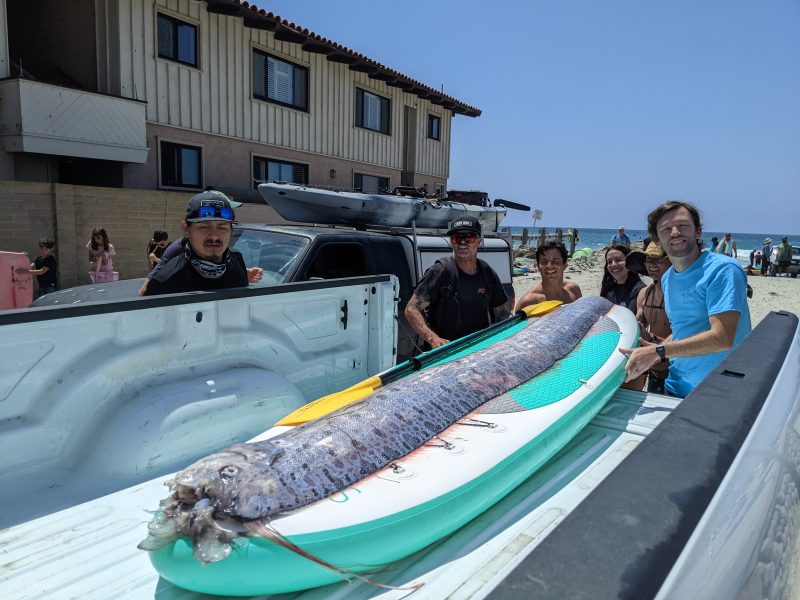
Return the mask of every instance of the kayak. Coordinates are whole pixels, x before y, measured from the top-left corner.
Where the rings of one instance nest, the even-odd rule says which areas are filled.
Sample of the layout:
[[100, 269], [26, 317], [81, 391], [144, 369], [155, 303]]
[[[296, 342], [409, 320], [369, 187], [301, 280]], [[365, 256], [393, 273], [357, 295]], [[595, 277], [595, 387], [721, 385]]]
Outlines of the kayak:
[[272, 182], [258, 185], [258, 190], [264, 200], [284, 219], [295, 222], [357, 226], [399, 227], [406, 228], [414, 225], [420, 228], [447, 229], [454, 219], [468, 215], [478, 219], [485, 231], [495, 232], [508, 211], [504, 208], [477, 206], [454, 201], [426, 199], [388, 194], [370, 194], [354, 192], [343, 192], [293, 184]]
[[[328, 497], [299, 508], [270, 516], [269, 527], [284, 543], [265, 537], [249, 537], [236, 544], [228, 557], [216, 562], [203, 562], [194, 556], [193, 542], [184, 536], [150, 553], [151, 562], [162, 577], [180, 587], [199, 592], [240, 596], [291, 592], [330, 584], [357, 573], [372, 572], [445, 537], [491, 506], [524, 481], [573, 438], [594, 417], [623, 381], [625, 359], [617, 348], [635, 346], [639, 335], [636, 320], [632, 312], [611, 304], [571, 351], [537, 376], [486, 402], [409, 454]], [[540, 318], [514, 323], [426, 366], [430, 370], [442, 365], [455, 368], [458, 360], [495, 348], [530, 327], [544, 327], [567, 306]], [[256, 440], [266, 440], [287, 432], [292, 426], [277, 426]], [[603, 300], [591, 297], [572, 304], [595, 302]]]

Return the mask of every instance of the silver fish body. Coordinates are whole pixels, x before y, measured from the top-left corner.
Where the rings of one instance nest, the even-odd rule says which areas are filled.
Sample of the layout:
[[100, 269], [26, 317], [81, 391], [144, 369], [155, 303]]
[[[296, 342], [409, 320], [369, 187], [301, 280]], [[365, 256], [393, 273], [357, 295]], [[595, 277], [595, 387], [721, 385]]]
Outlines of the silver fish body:
[[538, 375], [569, 353], [612, 305], [601, 297], [585, 297], [544, 317], [509, 338], [451, 362], [431, 367], [385, 386], [367, 398], [266, 441], [236, 445], [194, 463], [166, 483], [174, 493], [161, 503], [161, 509], [150, 528], [150, 537], [139, 546], [153, 550], [184, 534], [195, 541], [195, 556], [208, 562], [222, 559], [230, 550], [230, 541], [240, 535], [247, 535], [247, 523], [301, 507], [329, 496], [410, 453], [489, 400]]

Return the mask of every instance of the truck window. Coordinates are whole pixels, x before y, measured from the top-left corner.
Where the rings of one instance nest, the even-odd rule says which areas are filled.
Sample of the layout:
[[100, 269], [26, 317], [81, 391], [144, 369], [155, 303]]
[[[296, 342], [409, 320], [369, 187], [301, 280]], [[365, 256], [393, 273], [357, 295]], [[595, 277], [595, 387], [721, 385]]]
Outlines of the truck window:
[[259, 266], [264, 270], [262, 284], [284, 283], [293, 271], [298, 259], [309, 242], [307, 238], [282, 233], [245, 229], [238, 229], [234, 231], [231, 247], [242, 254], [247, 267]]
[[320, 246], [316, 256], [313, 260], [307, 274], [308, 278], [332, 279], [337, 278], [363, 276], [369, 274], [367, 269], [365, 256], [363, 247], [359, 244], [353, 243], [327, 243]]

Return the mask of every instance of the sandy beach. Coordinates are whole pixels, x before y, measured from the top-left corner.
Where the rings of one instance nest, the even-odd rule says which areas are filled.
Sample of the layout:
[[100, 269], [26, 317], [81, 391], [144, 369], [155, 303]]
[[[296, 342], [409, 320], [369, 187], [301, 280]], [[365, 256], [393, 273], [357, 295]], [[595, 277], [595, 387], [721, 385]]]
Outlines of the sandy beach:
[[[800, 277], [794, 278], [784, 276], [774, 277], [748, 276], [748, 283], [753, 287], [753, 296], [749, 301], [753, 329], [769, 312], [784, 310], [800, 316]], [[599, 294], [603, 271], [603, 263], [604, 251], [600, 250], [587, 257], [569, 260], [564, 278], [577, 282], [584, 296]], [[539, 282], [541, 278], [536, 270], [535, 259], [519, 257], [514, 262], [528, 267], [531, 271], [526, 275], [513, 277], [513, 285], [517, 299]], [[651, 278], [643, 276], [644, 283], [651, 283]]]

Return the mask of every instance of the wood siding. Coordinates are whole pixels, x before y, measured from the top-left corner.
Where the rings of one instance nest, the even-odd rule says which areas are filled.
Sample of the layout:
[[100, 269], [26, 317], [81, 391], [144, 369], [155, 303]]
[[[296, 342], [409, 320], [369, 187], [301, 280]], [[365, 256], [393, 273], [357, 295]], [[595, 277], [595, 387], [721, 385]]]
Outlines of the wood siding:
[[[345, 65], [327, 61], [324, 56], [303, 51], [300, 45], [275, 40], [273, 33], [245, 27], [241, 18], [207, 13], [205, 3], [186, 0], [118, 0], [119, 76], [108, 72], [107, 81], [119, 80], [120, 89], [108, 91], [146, 101], [148, 122], [229, 137], [394, 169], [402, 169], [403, 147], [402, 122], [405, 105], [417, 109], [416, 173], [446, 178], [449, 173], [449, 160], [451, 111], [351, 70]], [[254, 99], [252, 95], [252, 53], [255, 48], [308, 68], [309, 111], [305, 112]], [[156, 47], [156, 14], [160, 11], [198, 26], [198, 68], [158, 58]], [[391, 99], [391, 136], [355, 127], [355, 92], [357, 86]], [[427, 139], [427, 114], [434, 114], [441, 117], [441, 141]]]

